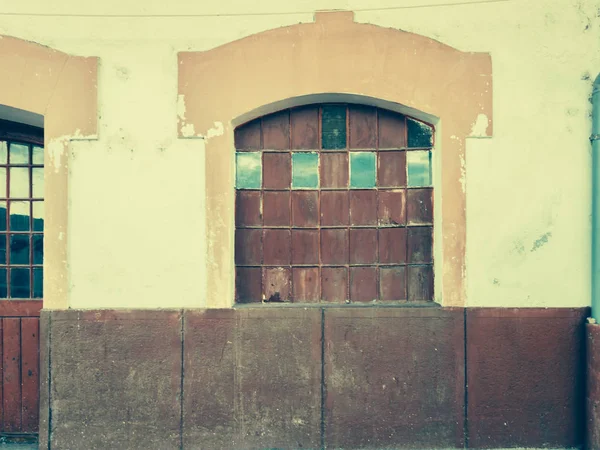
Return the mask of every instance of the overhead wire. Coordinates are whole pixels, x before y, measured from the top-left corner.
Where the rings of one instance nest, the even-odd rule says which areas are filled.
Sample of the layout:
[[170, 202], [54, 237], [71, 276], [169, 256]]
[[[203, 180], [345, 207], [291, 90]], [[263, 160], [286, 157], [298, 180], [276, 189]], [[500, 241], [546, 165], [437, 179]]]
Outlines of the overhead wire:
[[[274, 16], [291, 15], [314, 14], [314, 10], [309, 11], [303, 10], [304, 11], [254, 12], [226, 13], [208, 13], [196, 14], [192, 13], [162, 14], [99, 14], [65, 13], [5, 12], [0, 11], [0, 16], [44, 17], [101, 18], [200, 18], [205, 17], [209, 18], [220, 17], [239, 17], [262, 16]], [[465, 1], [441, 3], [435, 3], [420, 5], [410, 5], [367, 8], [352, 8], [351, 11], [358, 12], [366, 12], [387, 11], [407, 9], [412, 9], [474, 5], [508, 2], [513, 0], [475, 0], [473, 1]]]

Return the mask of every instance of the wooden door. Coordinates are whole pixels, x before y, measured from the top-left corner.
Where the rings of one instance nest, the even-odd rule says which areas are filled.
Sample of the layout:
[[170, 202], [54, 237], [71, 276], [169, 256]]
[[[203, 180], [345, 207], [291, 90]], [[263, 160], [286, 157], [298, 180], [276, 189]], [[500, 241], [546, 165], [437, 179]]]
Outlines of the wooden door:
[[42, 306], [42, 301], [21, 301], [1, 300], [0, 305], [0, 382], [1, 386], [0, 395], [0, 402], [2, 406], [2, 413], [0, 417], [0, 435], [11, 435], [32, 434], [38, 432], [39, 410], [39, 312]]

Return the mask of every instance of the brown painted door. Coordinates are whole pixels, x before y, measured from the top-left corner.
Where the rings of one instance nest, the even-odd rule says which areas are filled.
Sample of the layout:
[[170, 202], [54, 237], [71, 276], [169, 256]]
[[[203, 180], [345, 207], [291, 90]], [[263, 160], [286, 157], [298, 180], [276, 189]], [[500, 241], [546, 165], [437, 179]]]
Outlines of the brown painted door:
[[4, 435], [19, 434], [30, 434], [38, 432], [39, 407], [39, 312], [42, 306], [42, 301], [21, 301], [1, 300], [0, 305], [0, 381], [1, 385], [0, 396], [2, 414], [0, 416], [0, 434]]

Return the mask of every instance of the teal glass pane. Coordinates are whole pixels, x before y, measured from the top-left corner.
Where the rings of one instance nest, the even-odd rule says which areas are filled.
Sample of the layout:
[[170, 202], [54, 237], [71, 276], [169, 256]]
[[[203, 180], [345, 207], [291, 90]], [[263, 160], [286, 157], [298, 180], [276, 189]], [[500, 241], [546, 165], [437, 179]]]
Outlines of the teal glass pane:
[[432, 147], [433, 141], [433, 129], [429, 126], [421, 122], [409, 118], [408, 117], [406, 121], [407, 127], [407, 140], [409, 148], [427, 148]]
[[236, 188], [241, 189], [260, 189], [262, 185], [262, 167], [261, 152], [240, 152], [236, 154]]
[[32, 149], [32, 163], [34, 164], [38, 164], [43, 165], [44, 163], [44, 147], [34, 146]]
[[24, 144], [11, 143], [9, 153], [10, 151], [10, 164], [29, 164], [29, 146]]
[[[44, 231], [44, 203], [40, 201], [35, 201], [37, 202], [33, 202], [32, 207], [33, 227], [33, 231]], [[0, 222], [2, 218], [1, 213], [1, 208], [0, 211]], [[0, 203], [0, 208], [2, 207]]]
[[6, 141], [0, 141], [0, 164], [7, 164], [8, 146]]
[[322, 107], [322, 149], [341, 149], [346, 148], [346, 106], [340, 105], [330, 105]]
[[376, 160], [374, 152], [350, 152], [350, 188], [375, 188], [376, 172]]
[[319, 162], [319, 157], [317, 153], [309, 153], [304, 152], [300, 153], [292, 153], [292, 188], [318, 188], [319, 184], [319, 172], [318, 168]]
[[[43, 298], [43, 268], [33, 268], [33, 298]], [[2, 292], [0, 289], [0, 294]]]
[[431, 151], [409, 151], [407, 154], [408, 182], [408, 186], [431, 186], [432, 182], [431, 165]]

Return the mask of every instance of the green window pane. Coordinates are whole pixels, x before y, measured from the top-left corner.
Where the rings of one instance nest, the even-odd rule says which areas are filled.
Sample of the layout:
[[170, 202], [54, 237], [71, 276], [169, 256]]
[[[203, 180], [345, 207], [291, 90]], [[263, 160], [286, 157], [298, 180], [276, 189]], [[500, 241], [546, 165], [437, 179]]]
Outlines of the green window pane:
[[0, 164], [7, 164], [8, 146], [6, 141], [0, 141]]
[[406, 121], [407, 125], [407, 139], [409, 148], [425, 148], [432, 147], [432, 142], [433, 131], [431, 127], [421, 122], [419, 122], [409, 118], [408, 117]]
[[375, 170], [376, 166], [376, 160], [374, 152], [350, 152], [350, 188], [375, 188], [376, 172]]
[[0, 268], [0, 298], [6, 298], [8, 297], [7, 286], [8, 288], [7, 281], [7, 270], [6, 268], [2, 268], [1, 270]]
[[346, 106], [332, 105], [322, 107], [322, 149], [341, 149], [346, 148]]
[[34, 146], [32, 149], [32, 163], [35, 164], [39, 164], [43, 165], [44, 163], [44, 147]]
[[[33, 203], [32, 207], [33, 227], [33, 231], [44, 231], [44, 203], [41, 201], [37, 201]], [[1, 209], [0, 210], [0, 221], [2, 220]], [[2, 207], [0, 201], [0, 208]]]
[[407, 154], [408, 180], [408, 186], [431, 186], [432, 182], [431, 165], [431, 151], [409, 151]]
[[308, 153], [305, 152], [301, 153], [296, 153], [292, 154], [292, 188], [318, 188], [319, 184], [319, 175], [318, 171], [319, 161], [319, 157], [317, 153]]
[[[43, 268], [33, 268], [33, 298], [43, 298]], [[0, 292], [1, 294], [1, 289]]]
[[29, 164], [29, 146], [22, 144], [11, 143], [9, 151], [10, 153], [10, 164]]
[[30, 270], [27, 268], [12, 268], [10, 271], [10, 298], [30, 298]]
[[239, 189], [260, 189], [262, 185], [262, 169], [261, 152], [240, 152], [236, 154], [236, 187]]

